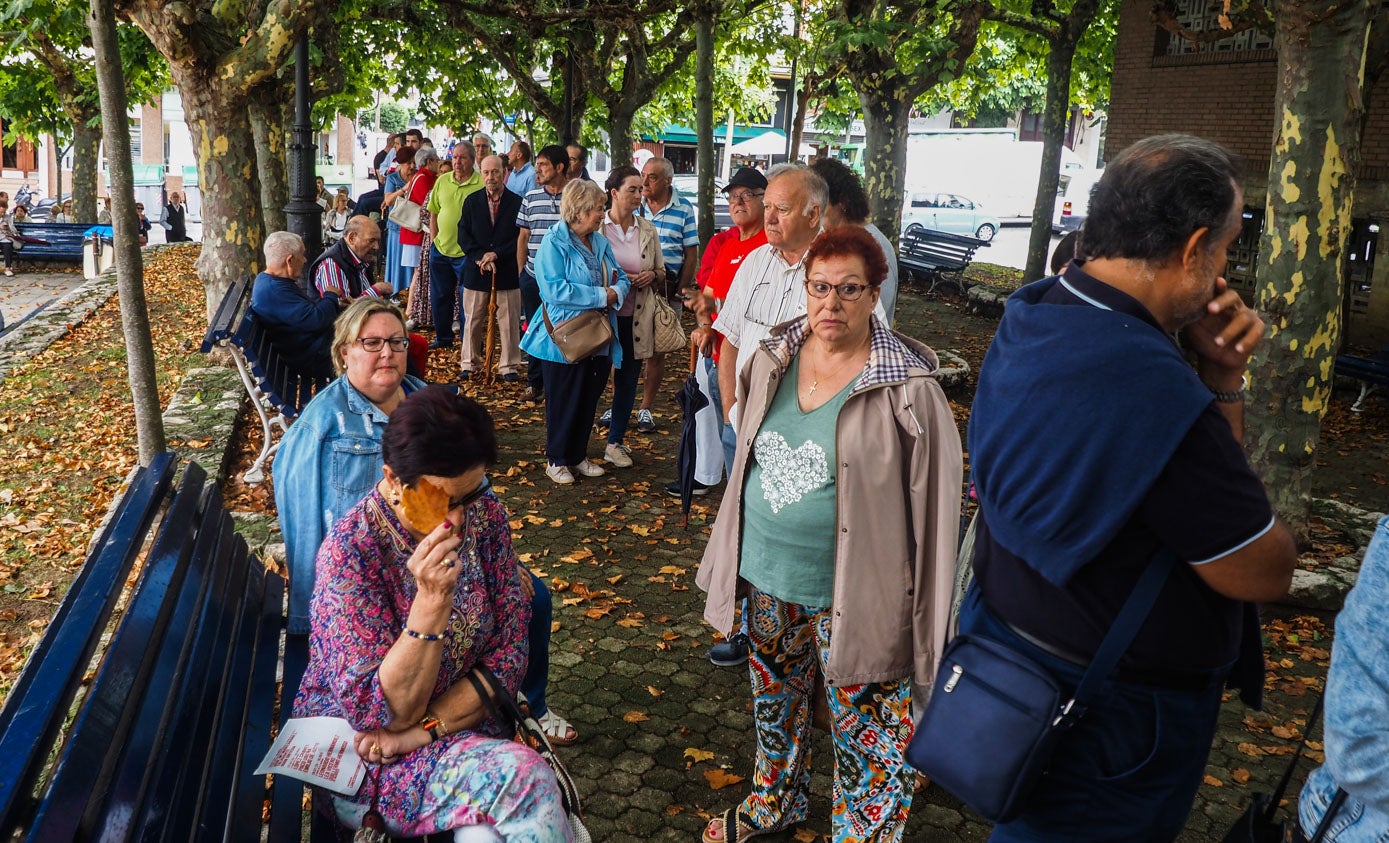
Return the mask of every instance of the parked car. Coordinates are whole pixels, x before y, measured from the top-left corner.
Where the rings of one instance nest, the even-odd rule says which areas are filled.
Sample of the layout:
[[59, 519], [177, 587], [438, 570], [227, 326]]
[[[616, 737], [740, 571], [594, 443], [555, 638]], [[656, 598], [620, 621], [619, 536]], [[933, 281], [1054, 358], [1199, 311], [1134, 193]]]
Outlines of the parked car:
[[1053, 213], [1052, 228], [1054, 232], [1064, 234], [1079, 229], [1086, 219], [1091, 191], [1102, 173], [1088, 170], [1085, 174], [1061, 174], [1056, 202]]
[[[716, 177], [714, 181], [714, 214], [716, 230], [723, 230], [733, 225], [729, 210], [727, 198], [722, 192], [726, 182]], [[681, 174], [673, 177], [673, 187], [685, 198], [698, 207], [698, 177], [694, 174]]]
[[987, 242], [991, 241], [998, 232], [1000, 225], [998, 218], [988, 213], [982, 206], [959, 194], [922, 191], [909, 191], [903, 214], [902, 229], [904, 233], [914, 228], [935, 230], [968, 235]]

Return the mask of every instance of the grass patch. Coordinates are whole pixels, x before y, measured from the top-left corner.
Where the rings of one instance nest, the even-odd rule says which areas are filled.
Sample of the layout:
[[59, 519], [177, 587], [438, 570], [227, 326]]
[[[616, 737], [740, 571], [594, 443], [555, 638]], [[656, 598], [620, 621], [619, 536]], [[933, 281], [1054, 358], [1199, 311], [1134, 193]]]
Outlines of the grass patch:
[[[0, 486], [0, 699], [4, 698], [84, 559], [89, 541], [125, 476], [139, 460], [118, 300], [114, 297], [47, 350], [19, 366], [0, 385], [0, 459], [6, 467]], [[197, 245], [151, 252], [145, 268], [145, 284], [155, 349], [157, 380], [161, 403], [165, 405], [188, 369], [203, 364], [195, 350], [206, 327], [203, 289], [193, 268]]]
[[1022, 286], [1022, 271], [1014, 268], [976, 261], [971, 264], [964, 274], [972, 282], [989, 287], [996, 290], [1011, 292]]

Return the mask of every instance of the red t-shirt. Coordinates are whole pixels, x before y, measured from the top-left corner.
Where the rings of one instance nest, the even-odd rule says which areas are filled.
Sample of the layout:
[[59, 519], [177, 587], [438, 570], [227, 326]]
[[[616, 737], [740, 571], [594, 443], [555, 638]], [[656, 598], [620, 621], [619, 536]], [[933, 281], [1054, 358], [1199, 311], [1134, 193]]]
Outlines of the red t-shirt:
[[[423, 207], [438, 175], [431, 170], [422, 169], [413, 177], [408, 189], [407, 198]], [[404, 228], [400, 228], [400, 242], [404, 245], [420, 246], [423, 242], [424, 232], [413, 232]]]
[[[740, 239], [738, 227], [733, 227], [712, 238], [706, 251], [706, 255], [713, 255], [713, 259], [704, 261], [697, 276], [701, 289], [721, 301], [726, 298], [737, 271], [746, 256], [753, 250], [767, 243], [765, 229], [761, 229], [753, 236], [745, 240]], [[720, 362], [717, 350], [714, 356], [715, 363]], [[717, 331], [717, 314], [714, 314], [714, 326]], [[709, 267], [708, 275], [704, 275], [706, 263]], [[715, 243], [719, 246], [715, 253]]]

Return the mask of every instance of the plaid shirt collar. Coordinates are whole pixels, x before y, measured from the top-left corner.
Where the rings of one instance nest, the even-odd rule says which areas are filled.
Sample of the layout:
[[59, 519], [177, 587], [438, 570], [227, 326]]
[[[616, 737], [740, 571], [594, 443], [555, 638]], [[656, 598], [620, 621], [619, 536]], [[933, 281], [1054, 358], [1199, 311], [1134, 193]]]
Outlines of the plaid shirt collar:
[[[873, 387], [906, 381], [912, 368], [920, 368], [930, 372], [936, 371], [939, 365], [933, 354], [923, 346], [919, 349], [910, 345], [879, 321], [876, 315], [872, 313], [870, 327], [870, 356], [863, 372], [853, 386], [851, 394]], [[775, 327], [762, 345], [775, 357], [782, 372], [788, 368], [792, 359], [800, 350], [810, 333], [807, 316], [803, 315]]]

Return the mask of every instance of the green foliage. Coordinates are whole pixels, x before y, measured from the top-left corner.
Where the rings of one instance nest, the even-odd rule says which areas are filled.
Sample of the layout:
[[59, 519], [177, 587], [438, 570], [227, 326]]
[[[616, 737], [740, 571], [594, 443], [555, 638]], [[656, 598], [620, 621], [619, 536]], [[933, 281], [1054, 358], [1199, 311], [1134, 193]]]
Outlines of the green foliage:
[[377, 125], [379, 107], [379, 125], [381, 131], [392, 133], [404, 132], [408, 127], [410, 116], [410, 110], [407, 106], [393, 100], [381, 101], [378, 107], [363, 110], [358, 113], [357, 120], [360, 125], [373, 127]]
[[[53, 134], [60, 144], [71, 138], [73, 120], [84, 119], [92, 126], [98, 126], [100, 108], [94, 64], [87, 47], [90, 40], [86, 22], [88, 4], [79, 0], [13, 0], [0, 8], [0, 23], [4, 24], [7, 40], [0, 55], [0, 114], [12, 122], [5, 142], [21, 137], [34, 140], [44, 133]], [[137, 27], [120, 24], [117, 35], [130, 103], [146, 102], [158, 96], [169, 84], [168, 67]]]

